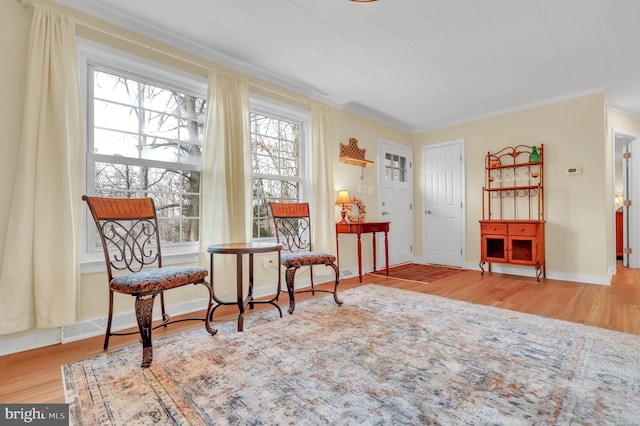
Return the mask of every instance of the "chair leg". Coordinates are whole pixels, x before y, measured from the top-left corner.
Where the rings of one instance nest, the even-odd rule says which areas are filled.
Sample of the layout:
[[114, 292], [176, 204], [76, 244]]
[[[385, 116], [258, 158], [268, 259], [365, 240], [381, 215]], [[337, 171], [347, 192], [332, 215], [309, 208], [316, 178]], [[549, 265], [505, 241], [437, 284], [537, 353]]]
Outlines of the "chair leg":
[[337, 293], [339, 282], [339, 271], [338, 266], [332, 263], [333, 264], [326, 265], [333, 268], [335, 272], [336, 276], [334, 290], [333, 292], [334, 300], [338, 305], [342, 305], [343, 303], [338, 297]]
[[153, 358], [152, 337], [152, 316], [155, 294], [149, 295], [140, 295], [136, 296], [135, 307], [136, 315], [142, 342], [143, 348], [142, 360], [141, 367], [145, 368], [150, 366]]
[[[218, 330], [211, 327], [211, 323], [213, 316], [213, 312], [215, 309], [213, 306], [214, 299], [213, 298], [213, 289], [211, 284], [206, 281], [201, 282], [195, 284], [201, 284], [208, 288], [209, 295], [208, 304], [204, 320], [205, 322], [205, 328], [211, 335], [215, 335], [218, 331]], [[217, 307], [222, 305], [216, 305]]]
[[109, 342], [109, 339], [111, 335], [111, 331], [113, 311], [113, 303], [114, 293], [110, 288], [109, 293], [109, 305], [108, 320], [106, 330], [104, 344], [102, 349], [107, 350]]
[[315, 290], [313, 276], [313, 267], [311, 264], [309, 267], [310, 274], [310, 278], [311, 292], [314, 297], [315, 295]]
[[160, 295], [161, 307], [162, 320], [165, 324], [164, 323], [164, 327], [167, 327], [167, 323], [169, 322], [170, 318], [170, 316], [166, 313], [164, 296], [164, 292], [163, 291]]
[[294, 312], [295, 307], [294, 284], [295, 274], [298, 268], [296, 267], [287, 268], [285, 275], [286, 279], [286, 283], [289, 296], [289, 306], [288, 313], [291, 314]]

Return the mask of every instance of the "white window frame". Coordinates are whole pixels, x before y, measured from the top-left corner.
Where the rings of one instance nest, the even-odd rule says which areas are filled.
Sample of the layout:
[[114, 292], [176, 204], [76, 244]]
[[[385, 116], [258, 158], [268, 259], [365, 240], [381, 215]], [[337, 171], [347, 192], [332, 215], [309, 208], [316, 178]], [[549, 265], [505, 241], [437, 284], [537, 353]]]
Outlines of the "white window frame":
[[[311, 197], [311, 166], [310, 162], [311, 138], [311, 116], [310, 112], [302, 109], [255, 94], [250, 94], [250, 111], [274, 117], [286, 121], [294, 121], [300, 123], [301, 127], [301, 131], [299, 134], [300, 152], [301, 182], [300, 201], [309, 201]], [[277, 237], [252, 238], [257, 241], [275, 241]], [[250, 219], [253, 225], [253, 215]], [[252, 195], [252, 206], [253, 204], [253, 193]]]
[[[77, 38], [78, 52], [78, 72], [83, 105], [85, 129], [85, 146], [87, 146], [89, 133], [92, 129], [92, 124], [88, 118], [89, 96], [87, 82], [91, 64], [100, 64], [100, 69], [110, 70], [149, 82], [156, 83], [160, 86], [169, 86], [178, 88], [183, 92], [207, 99], [207, 79], [195, 75], [82, 38]], [[82, 256], [81, 273], [101, 272], [105, 270], [104, 257], [102, 250], [95, 250], [94, 240], [90, 241], [95, 233], [91, 231], [95, 228], [89, 212], [85, 208], [83, 223]], [[163, 245], [163, 265], [186, 263], [192, 263], [198, 261], [199, 241], [189, 243], [167, 244]], [[86, 151], [85, 166], [85, 193], [92, 195], [95, 191], [95, 173], [93, 163], [95, 159], [93, 153]]]

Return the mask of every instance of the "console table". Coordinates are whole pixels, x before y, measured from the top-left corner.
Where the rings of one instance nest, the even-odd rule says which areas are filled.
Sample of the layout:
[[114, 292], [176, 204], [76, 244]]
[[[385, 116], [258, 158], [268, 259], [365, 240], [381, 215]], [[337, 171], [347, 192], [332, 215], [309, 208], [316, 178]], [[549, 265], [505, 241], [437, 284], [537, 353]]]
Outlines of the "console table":
[[[271, 304], [277, 308], [282, 318], [282, 312], [276, 301], [280, 292], [280, 273], [278, 273], [278, 288], [273, 298], [268, 300], [255, 300], [253, 296], [253, 270], [254, 263], [253, 258], [254, 254], [258, 253], [277, 252], [279, 257], [282, 249], [282, 245], [277, 243], [255, 242], [249, 242], [247, 243], [236, 243], [213, 245], [208, 246], [207, 251], [210, 255], [210, 261], [212, 292], [212, 297], [214, 301], [218, 303], [211, 312], [209, 320], [212, 321], [215, 310], [220, 306], [225, 305], [237, 305], [239, 310], [238, 317], [238, 331], [243, 331], [243, 321], [245, 309], [248, 304], [252, 310], [254, 304]], [[214, 291], [215, 287], [214, 282], [214, 267], [213, 254], [235, 254], [237, 257], [237, 300], [233, 302], [226, 302], [217, 298]], [[248, 293], [246, 297], [244, 296], [243, 285], [243, 254], [249, 254], [249, 282]]]
[[390, 222], [350, 222], [346, 223], [336, 223], [336, 256], [339, 269], [339, 234], [357, 234], [357, 240], [358, 263], [359, 277], [359, 281], [362, 282], [362, 259], [361, 234], [365, 233], [369, 233], [373, 234], [373, 271], [376, 272], [376, 233], [380, 232], [384, 232], [385, 244], [386, 275], [389, 275], [388, 235], [390, 224]]

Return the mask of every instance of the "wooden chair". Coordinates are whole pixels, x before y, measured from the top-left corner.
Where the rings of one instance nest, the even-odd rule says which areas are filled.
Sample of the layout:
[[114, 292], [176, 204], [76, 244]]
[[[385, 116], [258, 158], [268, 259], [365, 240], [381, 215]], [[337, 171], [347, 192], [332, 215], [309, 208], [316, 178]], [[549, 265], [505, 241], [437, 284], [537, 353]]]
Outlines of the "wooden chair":
[[[337, 293], [339, 282], [339, 270], [335, 263], [336, 257], [330, 254], [313, 251], [311, 239], [311, 223], [308, 203], [288, 203], [270, 202], [270, 206], [275, 225], [277, 241], [284, 246], [279, 262], [286, 268], [285, 276], [290, 303], [288, 312], [292, 314], [295, 308], [295, 293], [311, 292], [315, 295], [315, 291], [332, 293], [335, 301], [339, 306], [343, 303], [338, 297]], [[312, 265], [324, 265], [333, 268], [335, 272], [335, 285], [333, 290], [316, 289], [314, 285]], [[303, 266], [309, 266], [311, 279], [311, 285], [309, 289], [295, 291], [294, 286], [295, 275], [298, 269]]]
[[[210, 316], [213, 300], [213, 292], [211, 284], [205, 280], [208, 274], [207, 269], [188, 266], [163, 267], [157, 217], [153, 200], [149, 198], [110, 198], [92, 197], [84, 195], [82, 199], [86, 202], [96, 224], [102, 245], [107, 269], [109, 289], [109, 311], [104, 343], [104, 351], [108, 348], [109, 338], [113, 335], [123, 335], [140, 334], [143, 347], [142, 367], [151, 366], [153, 355], [151, 330], [175, 322], [193, 320], [204, 320], [206, 330], [213, 335], [218, 331], [210, 326]], [[171, 321], [165, 309], [164, 291], [183, 286], [189, 284], [202, 284], [209, 290], [209, 298], [206, 314], [203, 318], [189, 318]], [[115, 333], [111, 332], [114, 296], [115, 292], [135, 296], [135, 310], [139, 331]], [[162, 321], [153, 327], [152, 323], [153, 302], [160, 293]]]

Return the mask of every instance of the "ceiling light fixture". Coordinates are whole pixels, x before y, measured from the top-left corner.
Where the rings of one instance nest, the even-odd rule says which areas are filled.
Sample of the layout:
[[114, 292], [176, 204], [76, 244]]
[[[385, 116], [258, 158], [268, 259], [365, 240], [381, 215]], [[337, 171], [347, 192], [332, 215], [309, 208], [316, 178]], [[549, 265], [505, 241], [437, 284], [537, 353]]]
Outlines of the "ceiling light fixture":
[[378, 0], [351, 0], [349, 1], [358, 2], [373, 2]]

